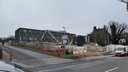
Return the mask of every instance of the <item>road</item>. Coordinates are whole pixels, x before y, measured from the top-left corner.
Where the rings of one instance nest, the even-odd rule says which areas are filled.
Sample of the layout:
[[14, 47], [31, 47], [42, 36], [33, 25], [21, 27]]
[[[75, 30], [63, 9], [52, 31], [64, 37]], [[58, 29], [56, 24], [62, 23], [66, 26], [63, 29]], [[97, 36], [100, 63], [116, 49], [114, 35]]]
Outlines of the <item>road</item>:
[[[25, 67], [29, 69], [33, 72], [128, 72], [128, 57], [110, 57], [97, 59], [85, 60], [75, 60], [75, 61], [64, 59], [58, 58], [51, 56], [38, 53], [29, 51], [27, 50], [16, 48], [9, 46], [4, 46], [0, 45], [0, 47], [1, 47], [8, 52], [13, 51], [14, 57], [14, 58], [18, 60], [19, 63], [21, 61], [22, 64], [26, 65]], [[42, 60], [42, 59], [46, 59], [47, 60]], [[48, 58], [50, 59], [47, 59]]]
[[53, 58], [53, 56], [51, 56], [39, 53], [27, 50], [26, 50], [19, 48], [14, 47], [7, 45], [0, 45], [1, 48], [5, 51], [9, 53], [12, 52], [14, 59], [20, 59], [18, 60], [25, 59], [42, 59], [45, 58], [43, 59], [48, 58]]
[[66, 64], [62, 64], [46, 67], [40, 68], [43, 69], [37, 72], [128, 72], [128, 58], [126, 57], [110, 57], [108, 58], [98, 59], [94, 60], [90, 60], [84, 61], [86, 60], [82, 61], [73, 62]]
[[[17, 65], [28, 70], [33, 71], [31, 72], [36, 71], [34, 72], [38, 71], [38, 69], [45, 66], [58, 64], [63, 63], [71, 62], [75, 60], [69, 59], [60, 58], [44, 54], [31, 51], [19, 48], [13, 47], [14, 46], [4, 45], [0, 45], [0, 49], [1, 47], [5, 52], [10, 53], [11, 51], [13, 55], [13, 59], [14, 60], [10, 61]], [[9, 57], [9, 55], [8, 53], [6, 57], [8, 57]], [[10, 60], [7, 58], [7, 62], [8, 61]]]

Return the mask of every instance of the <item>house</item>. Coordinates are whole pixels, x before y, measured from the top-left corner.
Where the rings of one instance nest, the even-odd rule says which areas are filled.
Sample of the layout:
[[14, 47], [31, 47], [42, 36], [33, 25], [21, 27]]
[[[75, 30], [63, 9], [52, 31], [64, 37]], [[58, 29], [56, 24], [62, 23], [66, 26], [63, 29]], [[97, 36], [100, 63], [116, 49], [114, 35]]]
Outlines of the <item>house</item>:
[[105, 25], [103, 28], [99, 28], [97, 29], [95, 25], [93, 28], [93, 30], [90, 34], [86, 35], [90, 38], [89, 41], [94, 43], [98, 43], [98, 44], [103, 46], [109, 44], [110, 38], [110, 36], [108, 32], [105, 27]]
[[128, 45], [128, 33], [127, 32], [123, 32], [125, 33], [121, 36], [121, 38], [118, 43], [121, 44], [123, 44]]

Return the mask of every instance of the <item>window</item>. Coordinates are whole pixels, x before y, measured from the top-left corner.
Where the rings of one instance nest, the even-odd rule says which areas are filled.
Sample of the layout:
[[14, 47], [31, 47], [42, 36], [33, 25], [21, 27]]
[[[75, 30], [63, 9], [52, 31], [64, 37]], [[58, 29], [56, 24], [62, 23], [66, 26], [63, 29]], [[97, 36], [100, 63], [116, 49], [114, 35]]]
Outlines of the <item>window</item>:
[[29, 37], [29, 40], [32, 40], [32, 37]]
[[31, 32], [31, 30], [28, 31]]
[[26, 33], [26, 30], [25, 29], [22, 31]]
[[23, 38], [19, 37], [19, 41], [20, 40]]

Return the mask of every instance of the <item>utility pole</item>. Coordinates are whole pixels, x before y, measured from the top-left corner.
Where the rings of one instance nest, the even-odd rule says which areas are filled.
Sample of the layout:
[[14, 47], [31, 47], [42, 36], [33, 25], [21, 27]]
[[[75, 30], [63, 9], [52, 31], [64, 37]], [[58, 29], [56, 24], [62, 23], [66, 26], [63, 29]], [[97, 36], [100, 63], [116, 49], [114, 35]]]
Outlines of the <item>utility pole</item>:
[[65, 30], [63, 31], [66, 32], [65, 29], [65, 27], [61, 27]]

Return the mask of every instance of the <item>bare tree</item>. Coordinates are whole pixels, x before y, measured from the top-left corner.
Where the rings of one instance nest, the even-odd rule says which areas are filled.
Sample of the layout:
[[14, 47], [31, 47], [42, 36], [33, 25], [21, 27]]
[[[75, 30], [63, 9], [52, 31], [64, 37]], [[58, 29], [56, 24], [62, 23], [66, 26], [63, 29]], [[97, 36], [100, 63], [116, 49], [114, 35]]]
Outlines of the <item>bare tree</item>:
[[126, 24], [124, 23], [120, 24], [120, 23], [114, 21], [110, 21], [108, 24], [108, 31], [110, 34], [110, 39], [112, 44], [118, 44], [118, 43], [121, 38], [123, 34], [127, 29], [128, 28]]

